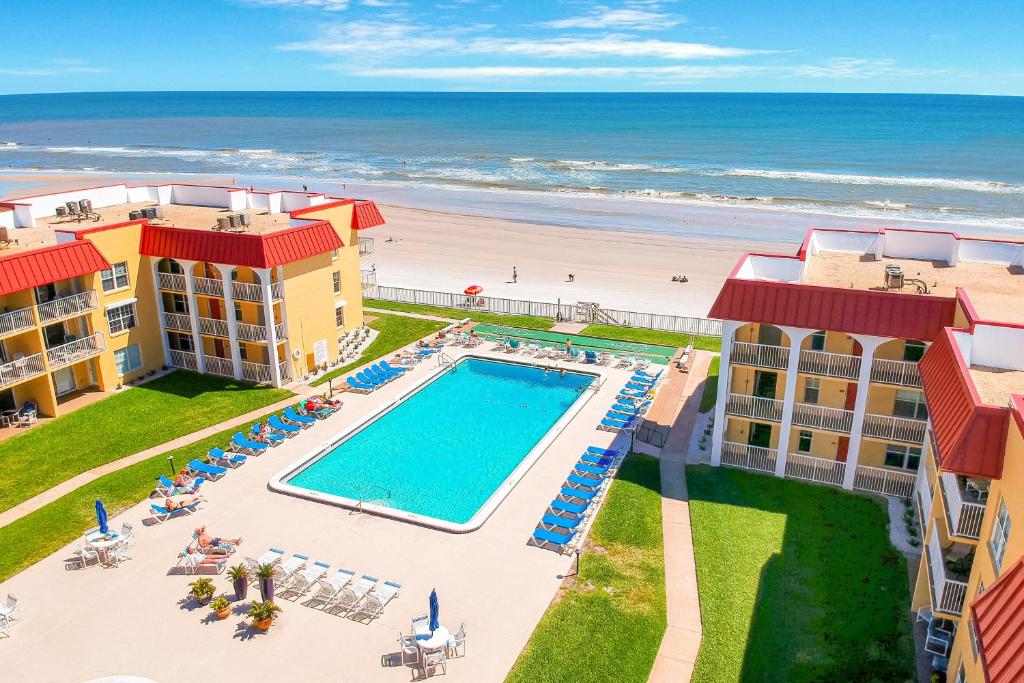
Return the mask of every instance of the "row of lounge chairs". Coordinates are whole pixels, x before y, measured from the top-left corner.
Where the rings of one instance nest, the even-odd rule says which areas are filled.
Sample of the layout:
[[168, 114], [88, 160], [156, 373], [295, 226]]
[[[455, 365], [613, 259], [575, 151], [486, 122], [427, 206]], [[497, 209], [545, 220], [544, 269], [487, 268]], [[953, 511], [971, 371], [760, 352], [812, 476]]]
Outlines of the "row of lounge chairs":
[[536, 546], [567, 553], [577, 548], [582, 538], [582, 528], [585, 522], [598, 506], [598, 502], [606, 487], [606, 483], [613, 476], [625, 454], [625, 449], [615, 450], [589, 446], [575, 465], [560, 489], [560, 493], [551, 503], [539, 522], [528, 543]]
[[609, 352], [558, 346], [549, 346], [533, 341], [511, 337], [495, 338], [495, 344], [491, 350], [514, 354], [518, 353], [525, 356], [591, 364], [639, 370], [646, 370], [650, 365], [650, 360], [644, 357], [626, 355], [618, 356]]
[[309, 596], [303, 604], [329, 613], [345, 615], [355, 620], [368, 622], [380, 616], [387, 604], [399, 594], [402, 585], [392, 581], [380, 581], [376, 576], [364, 575], [357, 579], [354, 571], [343, 568], [329, 574], [330, 565], [319, 560], [310, 564], [308, 555], [294, 554], [286, 560], [284, 551], [273, 547], [258, 559], [246, 557], [245, 561], [253, 577], [261, 564], [274, 565], [275, 597], [297, 601], [304, 596]]
[[656, 373], [650, 373], [640, 370], [633, 375], [616, 397], [616, 401], [609, 410], [596, 428], [604, 431], [621, 432], [631, 431], [637, 428], [643, 420], [652, 403], [655, 390], [663, 375], [664, 370], [660, 370]]
[[[356, 375], [346, 378], [349, 390], [359, 393], [370, 393], [396, 379], [400, 377], [412, 368], [408, 367], [391, 365], [386, 361], [381, 361], [356, 373]], [[437, 349], [431, 348], [417, 349], [414, 356], [410, 356], [410, 362], [416, 363], [436, 353]]]

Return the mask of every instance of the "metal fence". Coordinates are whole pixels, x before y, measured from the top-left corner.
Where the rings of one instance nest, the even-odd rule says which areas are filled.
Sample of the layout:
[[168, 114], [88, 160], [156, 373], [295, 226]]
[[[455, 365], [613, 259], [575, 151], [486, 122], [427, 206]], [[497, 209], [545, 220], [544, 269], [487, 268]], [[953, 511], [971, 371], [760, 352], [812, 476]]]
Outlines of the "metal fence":
[[515, 315], [525, 315], [551, 318], [556, 320], [595, 323], [714, 337], [722, 337], [722, 324], [720, 320], [598, 308], [596, 315], [593, 307], [574, 304], [543, 302], [396, 287], [376, 285], [366, 289], [365, 297], [398, 302], [460, 309], [469, 312], [477, 311]]

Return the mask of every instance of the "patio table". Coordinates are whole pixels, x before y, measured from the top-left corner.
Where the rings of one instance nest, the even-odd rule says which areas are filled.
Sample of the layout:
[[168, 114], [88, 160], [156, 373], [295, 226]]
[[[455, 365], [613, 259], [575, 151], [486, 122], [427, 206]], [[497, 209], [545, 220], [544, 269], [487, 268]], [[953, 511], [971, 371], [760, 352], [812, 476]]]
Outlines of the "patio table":
[[448, 629], [441, 624], [437, 629], [434, 630], [432, 634], [426, 633], [429, 637], [421, 639], [421, 636], [416, 636], [416, 643], [420, 650], [436, 650], [445, 646], [451, 637]]
[[124, 539], [117, 531], [111, 531], [106, 535], [102, 534], [98, 529], [86, 533], [86, 540], [88, 545], [99, 553], [101, 562], [107, 563], [109, 551], [121, 543]]

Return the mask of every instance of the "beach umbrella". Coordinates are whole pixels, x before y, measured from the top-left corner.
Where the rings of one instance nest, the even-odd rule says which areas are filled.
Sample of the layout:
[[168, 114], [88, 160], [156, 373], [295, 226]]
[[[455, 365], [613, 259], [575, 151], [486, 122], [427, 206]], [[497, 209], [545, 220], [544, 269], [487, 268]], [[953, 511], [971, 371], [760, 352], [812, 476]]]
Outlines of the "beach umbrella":
[[439, 604], [435, 589], [431, 592], [429, 600], [429, 627], [432, 633], [439, 628]]
[[483, 290], [482, 286], [473, 284], [475, 285], [471, 285], [464, 290], [464, 294], [471, 296], [481, 294]]
[[96, 499], [95, 506], [97, 519], [101, 533], [106, 534], [108, 531], [107, 518], [107, 514], [102, 502], [100, 499]]

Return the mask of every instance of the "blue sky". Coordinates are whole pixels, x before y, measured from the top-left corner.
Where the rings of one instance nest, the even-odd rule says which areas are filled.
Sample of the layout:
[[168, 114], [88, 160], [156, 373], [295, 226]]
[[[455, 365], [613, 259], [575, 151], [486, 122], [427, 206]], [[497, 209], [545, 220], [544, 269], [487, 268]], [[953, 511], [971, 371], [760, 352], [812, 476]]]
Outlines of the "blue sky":
[[1019, 32], [1024, 23], [1024, 1], [822, 0], [515, 0], [206, 0], [193, 2], [108, 0], [104, 2], [14, 0], [5, 12], [5, 37], [0, 46], [0, 93], [124, 90], [440, 90], [941, 92], [1024, 95], [1024, 49]]

